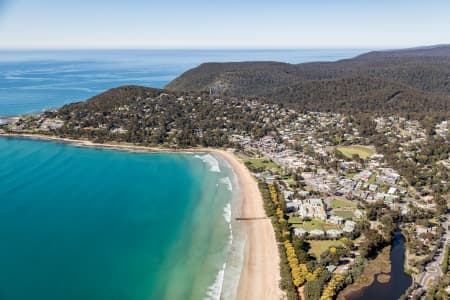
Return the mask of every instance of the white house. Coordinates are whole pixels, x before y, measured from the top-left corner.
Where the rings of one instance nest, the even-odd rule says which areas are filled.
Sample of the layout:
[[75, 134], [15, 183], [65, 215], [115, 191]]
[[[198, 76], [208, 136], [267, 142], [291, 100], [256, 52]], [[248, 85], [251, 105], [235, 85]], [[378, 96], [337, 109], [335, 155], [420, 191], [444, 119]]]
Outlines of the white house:
[[397, 189], [394, 187], [390, 187], [388, 191], [389, 192], [387, 193], [392, 195], [396, 193]]
[[302, 228], [294, 228], [293, 230], [293, 234], [298, 237], [302, 237], [306, 235], [307, 231]]
[[322, 230], [314, 229], [316, 230], [312, 230], [308, 233], [310, 233], [310, 235], [315, 236], [323, 236], [325, 234], [323, 230]]
[[374, 192], [378, 189], [378, 185], [374, 184], [370, 184], [369, 186], [369, 190], [373, 192]]
[[327, 236], [331, 237], [332, 238], [337, 238], [341, 236], [342, 235], [342, 231], [336, 229], [333, 229], [326, 231]]
[[343, 231], [346, 232], [350, 233], [353, 232], [356, 226], [356, 222], [348, 220], [347, 220], [344, 225]]
[[332, 216], [329, 218], [329, 222], [333, 224], [338, 224], [336, 225], [342, 224], [344, 223], [344, 219], [342, 217], [338, 216]]
[[357, 218], [362, 218], [364, 215], [362, 211], [358, 209], [354, 211], [354, 216]]

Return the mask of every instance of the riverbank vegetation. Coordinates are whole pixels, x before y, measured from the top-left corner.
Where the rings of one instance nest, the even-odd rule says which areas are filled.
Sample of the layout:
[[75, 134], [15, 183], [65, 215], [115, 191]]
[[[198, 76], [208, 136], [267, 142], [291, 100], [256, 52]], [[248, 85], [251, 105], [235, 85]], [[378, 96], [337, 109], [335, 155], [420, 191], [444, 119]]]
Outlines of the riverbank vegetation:
[[345, 296], [349, 295], [371, 285], [379, 274], [386, 274], [390, 273], [391, 269], [390, 258], [390, 247], [385, 247], [380, 253], [374, 260], [368, 261], [365, 262], [366, 266], [364, 267], [362, 272], [360, 276], [354, 281], [354, 283], [345, 288], [339, 296], [338, 299], [341, 300], [345, 299]]

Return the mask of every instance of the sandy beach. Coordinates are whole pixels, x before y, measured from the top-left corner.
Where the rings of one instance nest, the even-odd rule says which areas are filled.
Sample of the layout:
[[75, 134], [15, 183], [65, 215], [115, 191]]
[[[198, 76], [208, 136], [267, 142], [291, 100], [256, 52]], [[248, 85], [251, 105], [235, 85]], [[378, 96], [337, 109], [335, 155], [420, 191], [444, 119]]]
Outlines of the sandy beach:
[[231, 166], [238, 179], [242, 196], [241, 218], [258, 218], [260, 219], [239, 221], [244, 223], [247, 236], [244, 252], [244, 260], [240, 277], [237, 294], [237, 299], [279, 299], [283, 297], [282, 292], [279, 287], [280, 273], [279, 268], [279, 255], [274, 232], [270, 219], [261, 219], [266, 216], [263, 206], [263, 202], [256, 180], [242, 162], [232, 153], [224, 150], [209, 148], [174, 149], [156, 148], [123, 144], [102, 144], [94, 143], [89, 141], [30, 134], [0, 134], [0, 137], [28, 138], [69, 143], [81, 147], [91, 147], [134, 152], [165, 152], [169, 153], [186, 152], [209, 152], [220, 156], [226, 160]]
[[[237, 299], [278, 299], [282, 298], [282, 294], [279, 288], [280, 273], [279, 268], [279, 256], [274, 231], [270, 219], [256, 219], [241, 222], [245, 222], [247, 233], [247, 240], [245, 246], [244, 262], [238, 289]], [[241, 218], [260, 218], [266, 216], [263, 206], [263, 201], [256, 181], [244, 164], [237, 159], [236, 156], [229, 152], [221, 150], [213, 150], [212, 152], [220, 155], [229, 162], [238, 178], [243, 198], [241, 214]]]

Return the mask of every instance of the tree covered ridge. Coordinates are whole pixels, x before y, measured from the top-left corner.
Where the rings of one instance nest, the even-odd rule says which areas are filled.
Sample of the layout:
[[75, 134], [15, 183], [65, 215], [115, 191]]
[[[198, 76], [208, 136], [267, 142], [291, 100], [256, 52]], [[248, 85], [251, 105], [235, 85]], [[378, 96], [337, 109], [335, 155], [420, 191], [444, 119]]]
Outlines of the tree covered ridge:
[[273, 102], [288, 103], [298, 108], [331, 111], [379, 111], [384, 110], [395, 111], [418, 112], [425, 107], [425, 111], [437, 111], [448, 110], [450, 103], [450, 45], [441, 47], [372, 52], [350, 59], [333, 62], [322, 62], [298, 64], [299, 65], [273, 62], [211, 63], [207, 63], [186, 72], [167, 85], [167, 89], [177, 91], [187, 90], [204, 91], [225, 95], [254, 96], [264, 97]]
[[284, 109], [271, 106], [246, 98], [230, 97], [225, 100], [217, 98], [209, 93], [185, 92], [170, 92], [165, 90], [135, 86], [124, 86], [107, 91], [84, 102], [69, 104], [55, 111], [48, 111], [44, 113], [44, 118], [57, 118], [64, 121], [64, 126], [56, 130], [58, 134], [74, 138], [86, 138], [99, 142], [112, 141], [137, 143], [147, 145], [163, 145], [182, 147], [201, 146], [222, 146], [229, 145], [228, 136], [233, 133], [250, 132], [257, 137], [261, 137], [275, 131], [280, 122], [276, 118], [276, 114], [270, 114], [266, 111], [273, 108], [277, 112], [285, 112]]

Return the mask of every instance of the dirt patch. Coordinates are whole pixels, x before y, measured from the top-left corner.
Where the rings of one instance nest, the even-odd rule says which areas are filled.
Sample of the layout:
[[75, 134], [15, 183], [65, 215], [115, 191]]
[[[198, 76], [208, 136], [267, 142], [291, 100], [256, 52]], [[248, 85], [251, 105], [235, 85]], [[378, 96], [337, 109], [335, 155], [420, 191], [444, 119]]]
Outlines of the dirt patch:
[[388, 283], [390, 280], [391, 276], [388, 274], [379, 274], [377, 277], [377, 281], [381, 283]]

